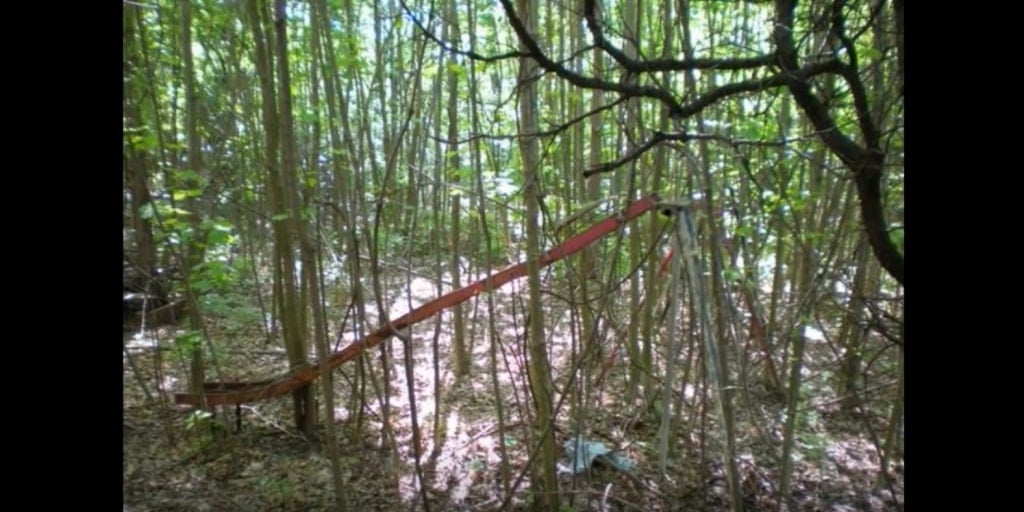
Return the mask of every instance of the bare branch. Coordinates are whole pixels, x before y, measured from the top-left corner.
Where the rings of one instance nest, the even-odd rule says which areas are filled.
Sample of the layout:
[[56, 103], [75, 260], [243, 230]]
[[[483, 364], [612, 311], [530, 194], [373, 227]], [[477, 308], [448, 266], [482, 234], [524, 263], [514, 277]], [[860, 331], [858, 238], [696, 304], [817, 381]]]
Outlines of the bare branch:
[[[778, 60], [791, 95], [815, 128], [824, 143], [850, 170], [855, 180], [860, 207], [861, 218], [868, 240], [879, 263], [900, 285], [904, 283], [904, 258], [887, 234], [881, 189], [881, 181], [885, 155], [877, 146], [877, 132], [868, 131], [875, 134], [875, 146], [861, 147], [839, 130], [824, 104], [812, 93], [809, 83], [798, 75], [798, 58], [793, 37], [793, 25], [796, 0], [776, 0], [776, 22], [773, 37], [775, 41]], [[841, 66], [841, 75], [848, 81], [852, 78], [859, 84], [859, 79], [849, 66]], [[864, 112], [868, 112], [865, 95]], [[861, 119], [871, 122], [869, 115]]]
[[672, 59], [660, 59], [640, 61], [631, 58], [604, 37], [604, 32], [596, 11], [597, 2], [593, 0], [584, 0], [584, 15], [588, 28], [593, 36], [595, 45], [610, 55], [621, 66], [630, 73], [637, 74], [669, 71], [714, 70], [731, 71], [757, 68], [769, 65], [773, 57], [769, 55], [742, 58], [722, 59], [699, 58], [682, 60]]
[[901, 96], [904, 92], [904, 19], [904, 0], [893, 0], [894, 16], [894, 22], [896, 26], [898, 64], [900, 85], [899, 88]]
[[[499, 135], [477, 134], [472, 135], [464, 139], [458, 139], [455, 143], [462, 144], [477, 140], [513, 140], [528, 137], [539, 137], [543, 138], [557, 135], [567, 130], [573, 125], [597, 114], [614, 108], [627, 100], [624, 98], [619, 98], [612, 102], [599, 107], [558, 125], [551, 129], [533, 133], [526, 133], [515, 135]], [[432, 135], [428, 135], [430, 140], [447, 144], [451, 142], [446, 138]]]
[[159, 10], [159, 6], [155, 5], [145, 4], [127, 0], [123, 0], [124, 4], [142, 8], [154, 9]]
[[787, 141], [758, 141], [735, 139], [716, 134], [692, 134], [655, 131], [650, 139], [639, 146], [629, 153], [614, 161], [601, 164], [597, 166], [583, 171], [583, 176], [588, 177], [598, 174], [612, 171], [639, 158], [644, 154], [662, 142], [687, 142], [695, 140], [707, 140], [723, 142], [735, 148], [741, 145], [774, 146], [785, 146]]
[[[859, 75], [859, 64], [858, 53], [852, 38], [846, 34], [845, 19], [842, 12], [846, 0], [838, 0], [833, 3], [832, 15], [832, 29], [833, 33], [846, 50], [850, 63], [843, 65], [840, 74], [849, 86], [853, 99], [856, 116], [867, 147], [873, 149], [879, 149], [879, 133], [871, 116], [866, 89]], [[878, 15], [883, 2], [878, 2], [877, 6], [872, 10], [871, 19]], [[864, 29], [870, 28], [870, 18]]]
[[796, 0], [776, 0], [777, 21], [774, 33], [778, 62], [783, 71], [777, 77], [781, 77], [797, 103], [808, 117], [812, 124], [819, 133], [823, 141], [844, 163], [850, 166], [858, 165], [865, 156], [866, 151], [839, 131], [834, 121], [823, 102], [814, 95], [805, 76], [800, 76], [797, 53], [793, 37], [793, 22]]
[[[804, 81], [811, 77], [826, 73], [839, 73], [841, 69], [839, 63], [835, 59], [811, 64], [805, 68], [775, 75], [759, 80], [751, 80], [724, 85], [712, 91], [687, 105], [682, 105], [667, 89], [628, 83], [609, 82], [578, 74], [555, 62], [543, 52], [536, 40], [525, 28], [515, 11], [509, 0], [501, 0], [509, 18], [509, 22], [528, 50], [529, 55], [537, 61], [540, 67], [582, 88], [617, 92], [625, 98], [644, 97], [659, 100], [668, 107], [670, 117], [683, 118], [696, 114], [705, 108], [725, 98], [739, 94], [762, 91], [774, 87], [788, 85], [794, 78]], [[699, 59], [688, 61], [681, 61], [672, 65], [685, 69], [698, 63], [718, 66], [722, 69], [730, 69], [723, 60], [711, 59]], [[739, 63], [737, 69], [744, 69], [758, 59], [737, 59], [734, 63]], [[640, 69], [644, 67], [634, 61], [628, 59], [624, 65]], [[603, 47], [599, 39], [596, 44], [607, 51], [607, 42]], [[765, 56], [765, 61], [771, 60]], [[653, 61], [663, 63], [668, 61], [663, 61]], [[622, 64], [621, 59], [615, 58]]]
[[628, 65], [623, 66], [635, 74], [670, 71], [708, 70], [733, 71], [751, 69], [767, 66], [771, 63], [773, 57], [768, 55], [753, 57], [721, 59], [699, 58], [679, 60], [675, 59], [657, 59], [639, 62], [634, 60]]
[[[655, 132], [649, 140], [637, 147], [631, 152], [611, 162], [604, 163], [590, 169], [584, 170], [582, 174], [586, 178], [596, 174], [610, 172], [628, 163], [638, 159], [648, 151], [660, 143], [668, 139], [668, 135], [663, 132]], [[691, 139], [685, 134], [678, 134], [677, 140], [687, 141]]]
[[659, 100], [668, 106], [670, 114], [675, 117], [680, 115], [682, 107], [676, 98], [664, 89], [648, 86], [610, 82], [589, 77], [573, 72], [551, 60], [539, 46], [536, 40], [526, 29], [509, 0], [500, 0], [506, 11], [511, 26], [528, 51], [529, 55], [544, 69], [554, 73], [574, 85], [588, 89], [597, 89], [622, 94], [625, 98], [646, 97]]
[[595, 115], [611, 109], [625, 102], [628, 99], [624, 97], [620, 97], [612, 102], [591, 110], [566, 122], [559, 125], [552, 129], [538, 133], [537, 135], [544, 137], [556, 135], [566, 130], [576, 123], [582, 121]]
[[489, 63], [507, 59], [524, 57], [527, 56], [518, 51], [514, 51], [492, 56], [486, 56], [472, 51], [462, 50], [447, 43], [436, 36], [426, 27], [421, 22], [418, 18], [407, 5], [404, 0], [399, 0], [402, 8], [415, 25], [418, 27], [425, 36], [446, 51], [454, 54], [463, 56], [475, 60]]
[[824, 61], [810, 64], [806, 67], [790, 73], [784, 72], [758, 80], [750, 80], [723, 85], [710, 91], [696, 100], [681, 107], [677, 115], [683, 117], [687, 117], [695, 114], [725, 98], [744, 93], [759, 92], [775, 87], [786, 86], [792, 79], [804, 80], [819, 75], [829, 73], [839, 73], [843, 69], [837, 60], [831, 59]]

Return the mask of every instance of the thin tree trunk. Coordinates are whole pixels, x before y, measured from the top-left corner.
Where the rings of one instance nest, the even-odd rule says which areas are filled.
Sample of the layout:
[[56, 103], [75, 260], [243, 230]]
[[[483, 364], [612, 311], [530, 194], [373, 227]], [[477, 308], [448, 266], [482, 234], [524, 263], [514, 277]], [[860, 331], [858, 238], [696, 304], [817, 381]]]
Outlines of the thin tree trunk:
[[[334, 410], [335, 404], [333, 372], [328, 371], [328, 361], [331, 351], [328, 341], [328, 325], [325, 312], [326, 302], [323, 292], [323, 267], [322, 254], [311, 242], [306, 234], [303, 226], [301, 238], [302, 242], [303, 270], [310, 296], [310, 303], [313, 309], [314, 337], [321, 368], [320, 382], [324, 405], [324, 410], [327, 452], [330, 464], [336, 509], [340, 512], [348, 512], [349, 492], [346, 487], [341, 463], [336, 431]], [[315, 121], [312, 140], [312, 165], [315, 173], [319, 174], [320, 119], [319, 69], [324, 61], [322, 53], [321, 18], [330, 16], [321, 3], [316, 1], [311, 3], [311, 48], [313, 55], [313, 63], [311, 67], [311, 103], [318, 114]], [[318, 179], [317, 196], [321, 193]], [[317, 214], [318, 224], [322, 215]], [[324, 247], [318, 241], [317, 247]]]
[[[714, 386], [718, 387], [716, 400], [719, 406], [719, 414], [726, 445], [723, 460], [726, 470], [731, 509], [735, 512], [741, 511], [743, 507], [738, 466], [736, 460], [736, 442], [733, 400], [734, 392], [732, 388], [728, 362], [729, 345], [726, 335], [728, 310], [725, 297], [725, 285], [722, 281], [722, 255], [720, 242], [724, 237], [719, 228], [716, 216], [717, 211], [710, 166], [710, 153], [706, 140], [700, 140], [699, 145], [701, 158], [699, 164], [703, 183], [702, 190], [704, 211], [707, 221], [707, 236], [711, 259], [711, 270], [710, 297], [702, 297], [703, 294], [695, 294], [698, 304], [707, 299], [711, 299], [715, 316], [712, 324], [710, 315], [702, 314], [702, 324], [706, 340], [710, 337], [708, 330], [715, 329], [714, 341], [716, 350], [707, 350], [711, 347], [706, 343], [704, 355], [706, 368], [717, 370], [708, 372]], [[695, 57], [691, 35], [689, 5], [687, 0], [681, 9], [683, 20], [683, 36], [682, 45], [684, 53], [689, 59]], [[687, 93], [696, 97], [696, 77], [693, 71], [687, 71]], [[698, 133], [707, 133], [703, 112], [695, 115]], [[703, 286], [703, 276], [698, 276], [691, 272], [692, 287]], [[701, 305], [706, 311], [707, 305]]]
[[[297, 236], [301, 250], [304, 244], [305, 229], [300, 207], [298, 184], [298, 171], [292, 111], [291, 82], [288, 60], [287, 33], [287, 22], [284, 0], [274, 0], [274, 19], [278, 81], [280, 142], [281, 146], [281, 162], [280, 183], [282, 195], [281, 202], [287, 217], [282, 223], [285, 230], [290, 231], [283, 237], [289, 241], [283, 248], [282, 257], [284, 275], [285, 309], [284, 321], [286, 347], [292, 368], [307, 365], [307, 347], [305, 313], [306, 304], [296, 281], [294, 251], [291, 236]], [[308, 436], [313, 434], [316, 423], [316, 411], [314, 387], [308, 385], [295, 391], [293, 396], [297, 428]]]
[[[459, 133], [458, 102], [459, 74], [457, 64], [453, 62], [447, 74], [447, 91], [448, 95], [447, 106], [448, 125], [447, 140], [447, 175], [457, 191], [461, 181], [461, 174], [458, 141], [460, 137]], [[453, 363], [456, 382], [462, 382], [470, 373], [471, 355], [467, 348], [465, 318], [462, 303], [452, 307], [453, 331]], [[459, 223], [461, 194], [456, 193], [451, 196], [452, 205], [451, 210], [451, 239], [452, 244], [450, 268], [453, 289], [461, 288], [460, 260], [462, 256]], [[459, 9], [455, 0], [448, 2], [447, 19], [450, 40], [461, 41], [461, 35], [458, 22]]]
[[[501, 491], [506, 496], [510, 494], [511, 484], [511, 471], [507, 446], [505, 401], [500, 384], [498, 358], [500, 335], [496, 320], [497, 314], [494, 293], [487, 293], [488, 363], [492, 393], [495, 398], [495, 411], [497, 426], [498, 445]], [[479, 110], [480, 100], [479, 81], [476, 60], [469, 60], [469, 85], [471, 129], [473, 133], [481, 133], [481, 124]], [[495, 265], [492, 248], [497, 243], [492, 235], [484, 201], [477, 201], [477, 208], [481, 234], [486, 248], [484, 270], [490, 276]], [[481, 138], [473, 138], [470, 144], [475, 179], [476, 193], [485, 198], [485, 187], [484, 189]], [[476, 10], [470, 2], [469, 11], [469, 25], [476, 27], [477, 21]], [[470, 49], [476, 49], [477, 30], [469, 31]], [[500, 211], [506, 211], [499, 206]], [[499, 226], [504, 225], [496, 221]]]
[[[526, 239], [528, 260], [529, 318], [527, 341], [529, 357], [528, 374], [536, 412], [534, 427], [535, 438], [541, 445], [538, 459], [534, 463], [532, 484], [536, 509], [556, 512], [560, 509], [556, 475], [556, 450], [553, 425], [554, 418], [551, 375], [547, 352], [539, 268], [537, 256], [541, 254], [540, 239], [541, 179], [539, 171], [539, 142], [536, 133], [540, 131], [537, 116], [538, 105], [536, 88], [537, 63], [529, 58], [522, 58], [520, 62], [519, 81], [520, 148], [525, 185], [526, 219]], [[538, 0], [517, 0], [518, 14], [527, 28], [532, 31], [536, 26], [538, 14]], [[520, 51], [527, 51], [526, 47], [520, 42]]]
[[[181, 0], [179, 4], [181, 11], [181, 47], [184, 72], [186, 115], [187, 165], [194, 179], [187, 180], [187, 187], [196, 188], [200, 187], [198, 177], [202, 169], [201, 154], [201, 142], [198, 130], [198, 103], [196, 94], [194, 66], [191, 48], [191, 1]], [[188, 205], [193, 232], [184, 248], [185, 252], [184, 264], [182, 270], [185, 280], [190, 313], [189, 317], [192, 330], [199, 331], [201, 326], [198, 301], [192, 292], [191, 281], [192, 270], [202, 261], [205, 244], [202, 235], [199, 209], [193, 194], [189, 194]], [[197, 342], [192, 349], [190, 370], [192, 393], [202, 396], [205, 377], [202, 344]]]

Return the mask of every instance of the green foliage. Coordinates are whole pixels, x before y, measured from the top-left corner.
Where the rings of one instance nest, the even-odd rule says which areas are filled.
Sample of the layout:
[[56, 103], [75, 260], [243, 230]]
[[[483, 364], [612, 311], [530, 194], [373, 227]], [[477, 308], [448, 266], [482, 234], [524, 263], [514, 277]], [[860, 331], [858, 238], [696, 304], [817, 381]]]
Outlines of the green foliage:
[[357, 32], [339, 31], [335, 36], [340, 43], [337, 51], [336, 51], [338, 67], [351, 75], [348, 76], [357, 76], [367, 68], [367, 63], [364, 57], [362, 45], [362, 38]]
[[223, 291], [227, 289], [234, 284], [233, 274], [233, 270], [226, 262], [213, 260], [201, 262], [192, 268], [191, 283], [193, 290], [199, 294], [205, 295], [210, 292]]
[[800, 450], [803, 456], [812, 460], [820, 460], [826, 457], [827, 452], [827, 448], [832, 441], [826, 434], [812, 433], [801, 434], [797, 439], [797, 446]]
[[210, 412], [202, 410], [196, 410], [186, 416], [185, 423], [186, 430], [191, 431], [199, 431], [203, 429], [208, 429], [213, 421], [213, 416]]
[[[175, 192], [180, 192], [180, 189], [187, 189], [189, 194], [192, 194], [194, 189], [190, 187], [196, 187], [201, 192], [201, 188], [205, 186], [205, 180], [197, 171], [190, 169], [175, 169], [170, 174], [171, 182], [167, 185]], [[198, 197], [199, 194], [186, 196], [187, 197]]]
[[[204, 350], [204, 338], [202, 332], [191, 330], [180, 334], [175, 337], [175, 345], [172, 352], [175, 359], [182, 363], [188, 362], [192, 356], [193, 352], [197, 350]], [[223, 347], [217, 345], [207, 344], [207, 348], [212, 347], [212, 351], [206, 350], [204, 356], [211, 357], [222, 360], [225, 355]]]
[[147, 126], [141, 127], [125, 127], [125, 133], [126, 141], [133, 150], [143, 152], [150, 151], [158, 148], [158, 143], [156, 133]]
[[214, 434], [219, 428], [223, 428], [216, 420], [211, 412], [205, 411], [194, 411], [185, 416], [185, 431], [195, 435], [191, 438], [190, 445], [191, 449], [201, 452], [208, 450], [213, 446], [214, 440]]
[[[383, 258], [407, 257], [405, 256], [422, 257], [432, 254], [430, 234], [430, 229], [418, 229], [410, 232], [404, 229], [398, 228], [390, 229], [383, 225], [378, 233], [381, 244], [380, 250]], [[429, 220], [422, 220], [423, 224], [428, 224]]]
[[177, 335], [174, 340], [174, 344], [173, 356], [180, 362], [185, 362], [189, 360], [195, 350], [201, 350], [203, 337], [200, 331], [191, 330]]
[[173, 206], [169, 202], [149, 202], [142, 206], [139, 213], [141, 218], [152, 221], [155, 226], [155, 235], [158, 243], [167, 241], [180, 242], [182, 233], [188, 231], [188, 225], [187, 218], [192, 214], [187, 210]]
[[450, 76], [454, 79], [460, 80], [467, 78], [468, 74], [468, 70], [463, 66], [455, 62], [449, 61], [447, 67], [448, 72]]
[[894, 243], [898, 250], [902, 253], [904, 249], [904, 228], [901, 226], [891, 229], [889, 232], [889, 236], [890, 240]]
[[741, 280], [743, 276], [742, 270], [735, 267], [727, 266], [723, 271], [723, 279], [727, 282], [733, 282]]
[[231, 247], [236, 241], [233, 227], [229, 222], [224, 219], [206, 219], [202, 221], [203, 230], [207, 233], [207, 245], [210, 250], [215, 251], [220, 248]]
[[[505, 237], [503, 234], [504, 227], [499, 225], [496, 215], [489, 215], [486, 219], [487, 226], [491, 239], [491, 245], [487, 246], [487, 241], [482, 235], [472, 242], [477, 245], [477, 249], [476, 254], [480, 255], [482, 261], [488, 253], [493, 261], [503, 261], [506, 257], [509, 249], [504, 245]], [[468, 212], [467, 223], [471, 223], [474, 229], [479, 229], [479, 216], [477, 210], [472, 210]], [[464, 232], [471, 232], [468, 229]]]
[[[820, 414], [812, 408], [804, 407], [799, 410], [796, 417], [798, 430], [812, 430], [818, 428], [821, 420]], [[805, 387], [802, 391], [806, 391]]]
[[276, 477], [271, 475], [262, 475], [257, 478], [257, 483], [261, 493], [263, 493], [270, 503], [274, 503], [283, 506], [291, 503], [295, 495], [295, 487], [288, 479]]
[[247, 292], [244, 287], [236, 285], [232, 291], [207, 295], [202, 298], [201, 303], [204, 311], [209, 319], [218, 321], [220, 329], [226, 333], [244, 335], [252, 334], [263, 321], [261, 311], [254, 302], [253, 292]]
[[[309, 4], [288, 2], [288, 55], [294, 116], [294, 147], [304, 168], [297, 177], [301, 196], [341, 204], [361, 235], [372, 228], [372, 200], [386, 200], [376, 248], [382, 259], [427, 262], [451, 259], [450, 209], [434, 211], [430, 198], [476, 193], [476, 172], [483, 172], [483, 200], [510, 200], [509, 223], [521, 226], [524, 176], [519, 152], [516, 60], [473, 63], [428, 41], [398, 5], [328, 0], [325, 40], [332, 42], [334, 63], [315, 61]], [[157, 2], [158, 10], [125, 4], [125, 100], [124, 150], [127, 162], [142, 162], [153, 200], [136, 213], [152, 222], [160, 262], [187, 261], [188, 282], [208, 324], [219, 331], [240, 332], [263, 323], [251, 275], [269, 278], [274, 240], [269, 226], [303, 222], [325, 233], [313, 242], [333, 249], [347, 244], [348, 227], [318, 226], [315, 207], [279, 212], [267, 202], [268, 158], [252, 31], [237, 4], [205, 1], [193, 4], [192, 39], [197, 83], [195, 98], [185, 98], [179, 3]], [[590, 110], [594, 93], [544, 72], [537, 111], [543, 130], [570, 128], [554, 136], [543, 136], [541, 184], [553, 223], [576, 210], [583, 201], [565, 156], [580, 148], [584, 161], [569, 164], [589, 168], [592, 148], [601, 162], [615, 161], [659, 130], [714, 135], [715, 141], [662, 144], [635, 161], [636, 185], [667, 199], [690, 197], [697, 190], [713, 191], [717, 208], [737, 207], [744, 218], [719, 224], [724, 231], [704, 235], [745, 241], [745, 268], [724, 267], [723, 279], [748, 285], [778, 324], [770, 335], [777, 342], [795, 314], [792, 295], [799, 291], [789, 275], [806, 243], [820, 252], [834, 237], [860, 233], [849, 226], [794, 222], [812, 208], [841, 207], [845, 192], [821, 194], [847, 178], [839, 161], [825, 159], [824, 183], [809, 186], [809, 169], [823, 153], [820, 137], [783, 87], [729, 97], [676, 125], [662, 122], [664, 105], [650, 98], [636, 98], [582, 122], [583, 140], [575, 140], [576, 128], [563, 125], [577, 113]], [[683, 17], [675, 3], [642, 3], [638, 48], [643, 59], [772, 55], [773, 6], [765, 3], [687, 2], [695, 55], [681, 45]], [[886, 208], [902, 207], [902, 110], [893, 71], [896, 61], [891, 9], [881, 10], [888, 40], [877, 48], [867, 23], [872, 3], [855, 2], [843, 5], [873, 115], [887, 119], [880, 128], [888, 158], [884, 186]], [[692, 78], [678, 71], [629, 76], [606, 54], [602, 79], [613, 83], [635, 77], [643, 87], [663, 87], [686, 104], [732, 83], [756, 83], [778, 72], [776, 63], [759, 69], [701, 69]], [[503, 10], [485, 1], [459, 2], [462, 41], [447, 41], [454, 47], [492, 56], [514, 50], [517, 43]], [[571, 45], [567, 19], [578, 22], [584, 48], [592, 43], [578, 11], [569, 3], [545, 3], [537, 14], [557, 32], [536, 34], [551, 56], [576, 73], [593, 75], [596, 51]], [[509, 252], [508, 232], [493, 201], [487, 201], [486, 219], [471, 207], [463, 207], [458, 256], [491, 254], [500, 263]], [[838, 129], [858, 141], [858, 127], [848, 85], [820, 75], [810, 79], [811, 92], [825, 101]], [[801, 63], [815, 62], [820, 31], [830, 28], [823, 3], [798, 3], [795, 33]], [[595, 244], [602, 278], [623, 279], [631, 272], [628, 238], [621, 245], [612, 235]], [[827, 440], [813, 433], [823, 429], [816, 412], [800, 412], [800, 451], [818, 457]], [[197, 100], [202, 165], [188, 160], [186, 102]], [[183, 361], [210, 345], [199, 331], [188, 331], [174, 339], [174, 355]], [[457, 140], [466, 141], [448, 155], [447, 87], [454, 83], [458, 97]], [[410, 7], [436, 37], [444, 37], [445, 7], [429, 9], [424, 5]], [[418, 186], [417, 225], [404, 225], [406, 208], [396, 191], [410, 186], [410, 172]], [[625, 4], [612, 2], [604, 15], [608, 36], [622, 43]], [[602, 198], [623, 191], [630, 169], [625, 167], [597, 178]], [[832, 276], [831, 261], [847, 259], [852, 240], [838, 241], [839, 254], [816, 257], [813, 276]], [[543, 245], [548, 249], [608, 213], [604, 210], [557, 233], [546, 231]], [[276, 476], [259, 479], [260, 489], [286, 500], [296, 492], [289, 480]], [[626, 230], [643, 236], [639, 255], [649, 255], [648, 217], [632, 222]], [[891, 215], [890, 239], [902, 252], [905, 231]], [[654, 156], [664, 149], [661, 183], [652, 185]], [[812, 379], [801, 391], [803, 404], [825, 384]], [[233, 253], [243, 240], [256, 256], [251, 260]], [[328, 97], [326, 79], [338, 79], [339, 97]], [[894, 358], [880, 358], [878, 368], [895, 372]], [[193, 431], [209, 419], [200, 415], [187, 421]], [[777, 255], [782, 275], [776, 283], [770, 274]], [[810, 318], [829, 312], [820, 304], [811, 304]], [[674, 46], [663, 49], [667, 18]], [[478, 107], [480, 126], [473, 125], [469, 109]], [[342, 149], [332, 150], [333, 135], [341, 136]], [[874, 77], [885, 78], [884, 90], [875, 90]], [[478, 233], [486, 221], [492, 243]], [[600, 101], [606, 104], [621, 96], [608, 92]], [[398, 171], [384, 184], [384, 167]], [[314, 170], [325, 157], [332, 160], [325, 170]], [[550, 271], [565, 274], [568, 265], [555, 265]], [[475, 27], [462, 13], [476, 12]], [[476, 86], [480, 97], [470, 98], [469, 85]], [[592, 127], [599, 147], [590, 148]], [[710, 183], [701, 170], [710, 165]], [[659, 20], [669, 6], [676, 12]], [[849, 51], [837, 55], [849, 63]]]
[[745, 224], [735, 227], [734, 234], [735, 238], [743, 237], [747, 237], [751, 236], [754, 232], [754, 228], [749, 225]]
[[222, 218], [208, 218], [195, 223], [193, 212], [176, 205], [183, 199], [189, 197], [198, 197], [202, 190], [172, 190], [171, 199], [156, 199], [142, 206], [139, 213], [140, 217], [151, 221], [153, 227], [154, 239], [162, 251], [167, 251], [178, 254], [187, 254], [196, 236], [204, 236], [203, 240], [195, 241], [195, 245], [204, 248], [206, 259], [194, 264], [190, 269], [189, 280], [195, 293], [200, 295], [211, 292], [223, 291], [233, 284], [233, 271], [226, 262], [233, 247], [237, 245], [237, 237], [230, 222]]

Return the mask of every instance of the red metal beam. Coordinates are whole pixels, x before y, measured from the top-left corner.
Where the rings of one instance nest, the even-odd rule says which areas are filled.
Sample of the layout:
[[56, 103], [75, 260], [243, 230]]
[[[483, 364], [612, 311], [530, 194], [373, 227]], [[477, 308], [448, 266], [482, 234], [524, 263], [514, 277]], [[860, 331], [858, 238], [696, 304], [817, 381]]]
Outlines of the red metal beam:
[[[382, 342], [400, 330], [427, 319], [441, 311], [471, 298], [484, 291], [496, 289], [512, 280], [526, 275], [528, 263], [522, 262], [514, 266], [501, 270], [489, 277], [442, 296], [381, 327], [376, 331], [336, 352], [327, 361], [327, 369], [331, 370], [356, 357], [365, 350]], [[204, 387], [207, 406], [254, 402], [284, 395], [306, 385], [321, 374], [320, 362], [316, 362], [294, 370], [276, 379], [248, 384], [233, 382], [222, 387], [220, 383], [208, 382]], [[542, 268], [578, 252], [595, 241], [655, 207], [658, 201], [657, 196], [651, 195], [629, 205], [624, 213], [608, 217], [539, 257], [538, 262]], [[175, 403], [197, 406], [200, 402], [198, 395], [181, 393], [175, 395]]]

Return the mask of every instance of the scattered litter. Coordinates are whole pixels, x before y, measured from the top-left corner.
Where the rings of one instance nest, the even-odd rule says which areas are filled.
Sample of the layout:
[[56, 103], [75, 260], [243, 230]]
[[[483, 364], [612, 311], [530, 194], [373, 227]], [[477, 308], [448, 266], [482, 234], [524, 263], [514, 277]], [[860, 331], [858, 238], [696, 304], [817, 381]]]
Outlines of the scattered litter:
[[589, 470], [597, 459], [621, 471], [631, 472], [635, 466], [629, 458], [608, 448], [604, 443], [584, 440], [572, 436], [564, 445], [565, 450], [570, 460], [572, 473], [578, 474]]

